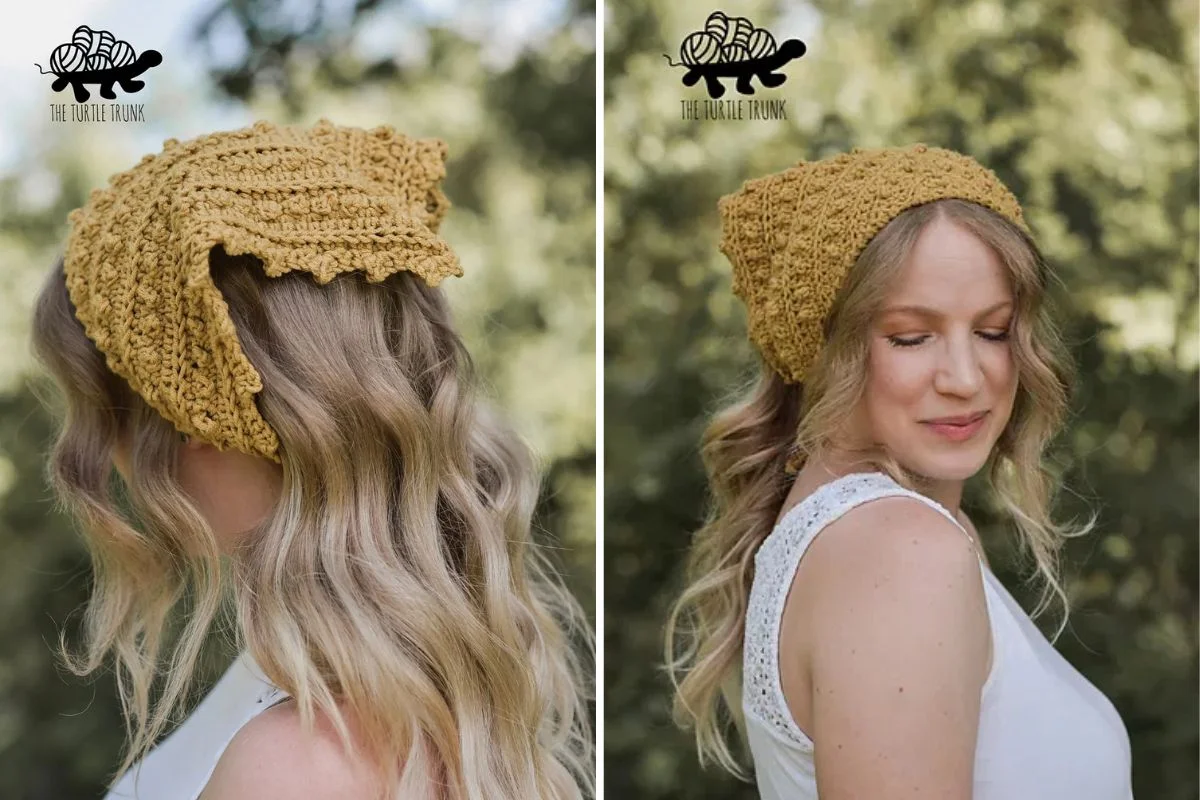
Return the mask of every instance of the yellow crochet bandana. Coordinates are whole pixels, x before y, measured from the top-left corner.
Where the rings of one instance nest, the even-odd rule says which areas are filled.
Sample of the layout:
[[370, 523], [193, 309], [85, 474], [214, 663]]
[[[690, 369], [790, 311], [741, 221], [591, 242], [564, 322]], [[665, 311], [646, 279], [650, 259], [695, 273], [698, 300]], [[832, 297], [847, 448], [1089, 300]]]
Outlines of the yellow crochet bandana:
[[964, 154], [917, 143], [901, 148], [857, 149], [814, 162], [802, 162], [781, 172], [745, 182], [739, 191], [721, 198], [719, 205], [723, 233], [720, 247], [733, 266], [733, 291], [747, 307], [749, 336], [769, 366], [790, 383], [800, 383], [820, 352], [826, 320], [840, 287], [865, 246], [889, 221], [908, 208], [940, 199], [955, 198], [982, 204], [1027, 231], [1020, 204], [994, 173]]
[[406, 269], [434, 287], [446, 276], [463, 274], [457, 258], [435, 232], [450, 205], [439, 187], [445, 175], [446, 144], [435, 139], [411, 139], [384, 125], [370, 130], [338, 126], [324, 119], [309, 129], [260, 122], [241, 130], [214, 133], [184, 142], [168, 139], [159, 155], [147, 155], [134, 167], [111, 177], [109, 188], [93, 190], [86, 205], [71, 212], [64, 264], [67, 287], [78, 318], [113, 370], [182, 433], [280, 463], [278, 437], [257, 411], [255, 398], [263, 381], [242, 350], [227, 307], [209, 272], [209, 252], [220, 244], [229, 255], [256, 255], [269, 278], [295, 270], [308, 272], [323, 286], [339, 273], [363, 270], [373, 283]]

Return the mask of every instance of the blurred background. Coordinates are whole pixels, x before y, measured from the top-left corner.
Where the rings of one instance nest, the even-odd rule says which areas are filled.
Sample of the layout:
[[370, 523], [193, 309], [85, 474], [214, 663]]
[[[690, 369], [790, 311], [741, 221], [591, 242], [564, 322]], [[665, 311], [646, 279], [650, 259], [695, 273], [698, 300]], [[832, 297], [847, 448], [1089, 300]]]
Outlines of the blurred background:
[[[996, 171], [1021, 200], [1036, 235], [1066, 288], [1059, 297], [1081, 374], [1071, 422], [1054, 453], [1067, 472], [1057, 516], [1082, 518], [1087, 507], [1101, 511], [1095, 534], [1070, 544], [1064, 566], [1075, 609], [1059, 650], [1116, 703], [1131, 734], [1135, 796], [1157, 800], [1194, 800], [1198, 792], [1197, 684], [1197, 388], [1197, 5], [1196, 0], [1082, 3], [1065, 0], [831, 0], [816, 2], [709, 4], [671, 0], [629, 0], [608, 5], [605, 16], [605, 390], [606, 786], [608, 796], [641, 800], [758, 797], [750, 786], [698, 766], [691, 736], [675, 730], [669, 717], [670, 687], [662, 671], [662, 622], [681, 585], [680, 567], [705, 505], [705, 485], [696, 447], [706, 418], [754, 364], [741, 307], [730, 292], [728, 264], [718, 251], [717, 199], [747, 179], [851, 148], [926, 142], [966, 152]], [[708, 98], [703, 84], [686, 89], [663, 55], [679, 60], [680, 41], [717, 9], [749, 18], [776, 37], [804, 40], [808, 54], [784, 68], [786, 83], [757, 97], [786, 99], [787, 121], [682, 121], [680, 100]], [[1011, 559], [1010, 532], [971, 484], [963, 504], [985, 538], [996, 571], [1029, 610], [1033, 607]], [[739, 98], [730, 81], [724, 100]]]
[[[101, 797], [108, 773], [117, 766], [123, 731], [111, 673], [86, 682], [67, 673], [52, 654], [62, 628], [74, 639], [89, 583], [88, 558], [69, 520], [55, 514], [41, 473], [53, 426], [29, 391], [28, 325], [34, 294], [63, 246], [67, 214], [113, 174], [160, 150], [163, 140], [240, 127], [259, 119], [309, 125], [321, 117], [366, 128], [389, 123], [408, 135], [441, 137], [450, 147], [446, 192], [454, 205], [440, 231], [461, 258], [466, 275], [444, 282], [459, 325], [495, 400], [511, 414], [548, 469], [538, 520], [589, 613], [594, 613], [595, 429], [595, 10], [590, 0], [538, 0], [527, 2], [360, 0], [185, 0], [167, 5], [123, 0], [68, 0], [25, 8], [0, 49], [4, 114], [0, 121], [0, 513], [0, 799], [59, 800]], [[157, 49], [164, 62], [143, 75], [147, 87], [136, 95], [118, 92], [117, 103], [144, 103], [145, 122], [70, 123], [51, 120], [51, 103], [73, 103], [70, 90], [56, 95], [33, 63], [48, 69], [50, 53], [82, 24], [111, 31], [138, 51]], [[196, 699], [227, 663], [227, 654], [212, 653]]]

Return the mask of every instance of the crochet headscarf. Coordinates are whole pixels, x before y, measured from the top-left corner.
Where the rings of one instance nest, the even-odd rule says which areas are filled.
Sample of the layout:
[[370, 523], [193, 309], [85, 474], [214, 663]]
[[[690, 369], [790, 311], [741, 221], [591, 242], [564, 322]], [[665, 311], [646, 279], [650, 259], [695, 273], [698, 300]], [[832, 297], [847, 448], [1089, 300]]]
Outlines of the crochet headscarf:
[[[873, 237], [903, 210], [936, 200], [955, 198], [985, 206], [1029, 233], [1020, 204], [994, 172], [960, 153], [919, 143], [899, 148], [857, 148], [819, 161], [799, 163], [783, 172], [744, 182], [740, 190], [720, 199], [721, 250], [733, 265], [733, 291], [745, 304], [751, 338], [767, 365], [788, 384], [802, 383], [821, 352], [828, 316], [850, 269]], [[784, 466], [788, 475], [799, 472], [801, 453], [794, 453]]]
[[733, 266], [733, 291], [747, 307], [749, 336], [769, 366], [788, 383], [801, 383], [823, 346], [823, 330], [832, 305], [850, 269], [871, 239], [890, 221], [907, 208], [941, 199], [957, 198], [985, 206], [1028, 232], [1019, 202], [994, 173], [967, 156], [942, 148], [918, 144], [897, 148], [857, 149], [814, 162], [802, 161], [787, 170], [745, 182], [740, 190], [719, 200], [723, 234], [720, 247]]
[[417, 274], [430, 286], [462, 271], [457, 258], [435, 232], [450, 205], [439, 187], [445, 175], [446, 144], [436, 139], [411, 139], [386, 126], [366, 130], [320, 121], [309, 130], [260, 122], [240, 130], [213, 133], [188, 141], [166, 140], [161, 154], [145, 156], [135, 167], [112, 176], [108, 188], [93, 190], [86, 205], [69, 213], [70, 230], [64, 260], [66, 284], [78, 318], [112, 370], [179, 431], [225, 449], [230, 447], [280, 463], [278, 437], [256, 409], [255, 397], [263, 381], [242, 350], [226, 304], [210, 274], [209, 253], [219, 245], [231, 256], [252, 254], [270, 278], [295, 270], [311, 273], [322, 286], [339, 273], [362, 270], [373, 283], [403, 269]]

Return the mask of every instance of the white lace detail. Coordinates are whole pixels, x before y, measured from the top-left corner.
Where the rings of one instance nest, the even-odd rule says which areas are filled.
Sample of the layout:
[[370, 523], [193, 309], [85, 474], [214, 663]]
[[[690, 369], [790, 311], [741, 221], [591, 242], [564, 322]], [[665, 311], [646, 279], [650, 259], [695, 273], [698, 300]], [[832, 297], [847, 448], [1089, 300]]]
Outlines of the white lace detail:
[[851, 473], [823, 485], [787, 512], [755, 553], [755, 574], [748, 602], [743, 651], [743, 712], [756, 718], [779, 736], [806, 751], [811, 750], [813, 743], [795, 722], [787, 706], [778, 670], [779, 632], [785, 601], [801, 556], [817, 533], [848, 510], [867, 501], [888, 496], [908, 496], [921, 501], [943, 514], [971, 538], [950, 512], [932, 499], [901, 486], [884, 472]]

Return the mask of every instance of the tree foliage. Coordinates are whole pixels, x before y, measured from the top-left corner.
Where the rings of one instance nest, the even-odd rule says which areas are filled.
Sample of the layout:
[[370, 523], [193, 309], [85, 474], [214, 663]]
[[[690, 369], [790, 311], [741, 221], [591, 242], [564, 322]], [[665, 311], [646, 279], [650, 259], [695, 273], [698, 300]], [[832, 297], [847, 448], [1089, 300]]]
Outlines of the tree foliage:
[[[593, 12], [588, 4], [561, 4], [536, 26], [535, 35], [497, 53], [486, 31], [436, 18], [420, 3], [361, 0], [335, 14], [320, 0], [282, 4], [273, 0], [228, 0], [187, 22], [195, 51], [207, 70], [207, 92], [180, 103], [179, 76], [169, 70], [190, 54], [172, 54], [155, 77], [145, 112], [178, 139], [262, 117], [279, 123], [310, 124], [320, 117], [363, 128], [387, 123], [410, 135], [442, 137], [451, 149], [445, 190], [454, 205], [441, 230], [464, 264], [465, 277], [444, 282], [460, 329], [492, 394], [537, 452], [547, 473], [537, 518], [539, 542], [550, 547], [587, 610], [594, 610], [595, 313], [595, 65]], [[112, 127], [47, 129], [40, 141], [31, 137], [21, 169], [0, 177], [0, 252], [5, 257], [3, 326], [5, 390], [0, 395], [0, 758], [0, 797], [58, 800], [99, 796], [121, 746], [123, 729], [111, 674], [86, 683], [61, 669], [53, 654], [60, 630], [77, 643], [79, 614], [90, 583], [87, 555], [70, 522], [54, 510], [42, 473], [53, 424], [29, 392], [36, 375], [25, 355], [31, 299], [62, 245], [68, 211], [83, 204], [89, 191], [157, 145], [144, 140], [137, 129]], [[195, 701], [228, 663], [229, 655], [214, 642]], [[376, 28], [397, 31], [395, 41], [369, 41]], [[502, 8], [463, 7], [480, 20]]]
[[[663, 621], [681, 583], [680, 568], [692, 534], [702, 521], [706, 490], [696, 448], [706, 418], [754, 364], [742, 310], [730, 291], [728, 265], [718, 251], [717, 199], [747, 179], [850, 148], [925, 142], [967, 152], [991, 168], [1015, 191], [1060, 280], [1056, 294], [1081, 372], [1070, 423], [1054, 450], [1066, 484], [1055, 513], [1068, 518], [1100, 510], [1097, 532], [1068, 546], [1064, 566], [1075, 609], [1059, 650], [1117, 704], [1132, 737], [1135, 796], [1183, 800], [1197, 795], [1197, 237], [1197, 11], [1195, 2], [1077, 4], [1060, 0], [909, 1], [833, 0], [800, 4], [742, 3], [735, 10], [781, 38], [801, 37], [809, 53], [786, 68], [787, 83], [759, 96], [786, 99], [787, 121], [682, 120], [680, 100], [706, 98], [702, 84], [686, 89], [663, 58], [714, 9], [667, 0], [613, 4], [605, 29], [605, 368], [606, 788], [612, 795], [642, 798], [753, 798], [752, 787], [698, 767], [692, 740], [670, 723], [670, 685], [661, 671]], [[1032, 608], [1007, 526], [973, 481], [964, 503], [992, 552], [999, 576]]]

